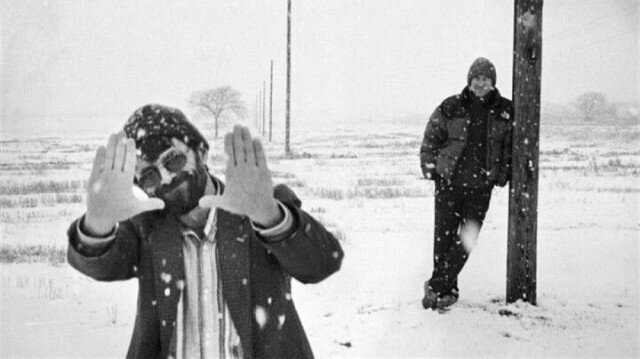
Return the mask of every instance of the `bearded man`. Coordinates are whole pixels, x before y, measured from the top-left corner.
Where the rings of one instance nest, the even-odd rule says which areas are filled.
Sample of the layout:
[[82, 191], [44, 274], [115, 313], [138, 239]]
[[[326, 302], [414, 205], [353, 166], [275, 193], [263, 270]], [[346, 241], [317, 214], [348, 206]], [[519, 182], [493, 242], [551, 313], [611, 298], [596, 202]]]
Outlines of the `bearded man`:
[[[246, 127], [237, 126], [224, 137], [224, 149], [228, 158], [226, 170], [226, 185], [207, 169], [209, 143], [179, 110], [159, 105], [146, 105], [136, 110], [126, 123], [122, 132], [111, 135], [106, 146], [97, 149], [87, 189], [87, 211], [69, 227], [68, 262], [79, 271], [100, 281], [138, 279], [139, 288], [135, 324], [127, 356], [131, 358], [311, 358], [313, 354], [291, 297], [291, 276], [304, 283], [319, 282], [339, 270], [343, 256], [341, 246], [333, 235], [301, 208], [301, 201], [287, 186], [274, 186], [261, 142], [253, 138]], [[135, 196], [134, 186], [145, 192], [146, 196]]]

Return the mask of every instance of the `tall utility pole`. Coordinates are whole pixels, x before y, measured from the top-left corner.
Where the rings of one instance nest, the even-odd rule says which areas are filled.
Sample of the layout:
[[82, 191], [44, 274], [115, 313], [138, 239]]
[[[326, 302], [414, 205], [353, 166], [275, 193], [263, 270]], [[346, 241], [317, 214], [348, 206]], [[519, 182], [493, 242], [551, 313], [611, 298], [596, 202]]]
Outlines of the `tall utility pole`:
[[255, 109], [256, 123], [256, 128], [259, 132], [260, 126], [260, 91], [258, 91], [256, 95], [256, 105]]
[[271, 60], [270, 73], [270, 96], [269, 117], [269, 140], [271, 143], [272, 139], [272, 125], [273, 95], [273, 60]]
[[290, 90], [291, 80], [290, 82], [291, 66], [291, 0], [288, 0], [287, 19], [287, 59], [286, 82], [286, 110], [285, 145], [285, 154], [289, 155], [291, 151], [290, 144]]
[[263, 81], [262, 104], [262, 133], [263, 137], [265, 136], [266, 120], [265, 106], [266, 104], [265, 98], [266, 94], [266, 83], [267, 82]]
[[537, 222], [539, 143], [542, 47], [542, 10], [543, 0], [515, 0], [513, 78], [513, 92], [514, 118], [512, 176], [510, 187], [508, 232], [507, 276], [507, 292], [506, 297], [508, 304], [521, 299], [532, 304], [536, 305], [537, 229]]
[[257, 107], [258, 118], [257, 123], [258, 121], [258, 131], [260, 131], [262, 124], [262, 114], [261, 110], [262, 106], [262, 90], [259, 90], [258, 93], [258, 109]]

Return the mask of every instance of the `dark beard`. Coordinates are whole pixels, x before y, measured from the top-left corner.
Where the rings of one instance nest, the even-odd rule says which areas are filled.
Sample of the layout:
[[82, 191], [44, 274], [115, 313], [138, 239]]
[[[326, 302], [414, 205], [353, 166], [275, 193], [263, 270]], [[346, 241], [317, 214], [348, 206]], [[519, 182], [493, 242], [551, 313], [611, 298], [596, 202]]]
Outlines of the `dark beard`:
[[[162, 199], [165, 203], [165, 212], [180, 216], [189, 212], [198, 206], [199, 200], [204, 194], [208, 176], [207, 168], [197, 159], [196, 169], [191, 173], [183, 171], [174, 177], [170, 184], [162, 186], [156, 190], [155, 197]], [[179, 190], [174, 193], [171, 192], [180, 187], [184, 182], [187, 185], [186, 190]]]

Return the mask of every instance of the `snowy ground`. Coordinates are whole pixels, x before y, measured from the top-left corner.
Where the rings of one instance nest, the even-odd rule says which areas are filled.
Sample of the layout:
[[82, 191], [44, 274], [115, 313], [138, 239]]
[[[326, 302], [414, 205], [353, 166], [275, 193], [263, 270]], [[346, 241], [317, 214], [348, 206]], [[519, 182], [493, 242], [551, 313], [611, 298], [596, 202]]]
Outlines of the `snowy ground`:
[[[341, 271], [318, 285], [295, 285], [293, 296], [317, 357], [639, 357], [638, 285], [639, 281], [639, 128], [563, 128], [543, 129], [538, 229], [538, 306], [505, 303], [506, 261], [507, 189], [496, 189], [477, 247], [460, 277], [461, 300], [446, 314], [421, 309], [421, 289], [432, 268], [433, 184], [420, 179], [417, 155], [423, 125], [355, 128], [295, 132], [293, 147], [302, 159], [282, 159], [281, 144], [268, 145], [275, 181], [290, 184], [303, 200], [303, 207], [341, 236], [346, 258]], [[122, 357], [126, 351], [134, 319], [136, 283], [98, 283], [82, 276], [65, 265], [35, 264], [2, 264], [0, 357]], [[89, 137], [82, 141], [54, 139], [2, 141], [3, 185], [47, 179], [78, 181], [87, 177], [92, 150], [104, 140], [100, 137]], [[45, 206], [1, 208], [2, 245], [24, 243], [64, 246], [66, 225], [83, 210], [82, 202]], [[212, 162], [213, 171], [220, 171], [220, 162]], [[220, 144], [214, 143], [213, 153], [219, 152]], [[19, 195], [2, 196], [17, 201]]]

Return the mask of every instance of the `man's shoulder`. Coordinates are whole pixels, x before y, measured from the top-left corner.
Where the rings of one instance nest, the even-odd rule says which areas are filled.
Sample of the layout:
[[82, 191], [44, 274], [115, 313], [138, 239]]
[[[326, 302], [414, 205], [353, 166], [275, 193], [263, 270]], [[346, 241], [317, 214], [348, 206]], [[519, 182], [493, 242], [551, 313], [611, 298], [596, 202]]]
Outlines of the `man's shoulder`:
[[141, 239], [147, 238], [153, 227], [159, 226], [162, 222], [167, 220], [167, 213], [164, 211], [159, 210], [155, 211], [144, 212], [134, 216], [124, 222], [128, 222], [128, 224]]
[[438, 107], [439, 111], [443, 114], [445, 118], [450, 118], [464, 110], [463, 101], [463, 97], [460, 93], [456, 95], [453, 95], [448, 97], [444, 100], [442, 102]]
[[461, 106], [464, 100], [462, 95], [460, 94], [456, 94], [448, 97], [443, 100], [440, 106], [450, 106], [448, 107], [455, 106]]
[[504, 108], [502, 109], [512, 108], [513, 106], [512, 101], [509, 99], [505, 97], [504, 97], [498, 90], [496, 103], [497, 107]]
[[498, 101], [500, 107], [507, 108], [513, 108], [513, 104], [511, 100], [503, 97], [500, 97]]

